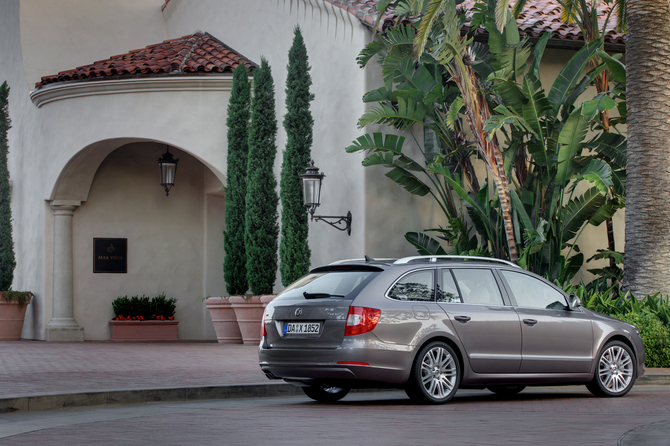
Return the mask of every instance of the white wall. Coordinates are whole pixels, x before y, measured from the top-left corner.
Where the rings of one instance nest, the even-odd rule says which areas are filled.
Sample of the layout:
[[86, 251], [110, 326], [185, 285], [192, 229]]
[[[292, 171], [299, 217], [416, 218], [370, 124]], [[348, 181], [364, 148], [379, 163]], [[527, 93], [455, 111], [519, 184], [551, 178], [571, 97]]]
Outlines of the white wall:
[[[253, 61], [260, 64], [261, 55], [269, 61], [274, 79], [279, 132], [277, 138], [278, 153], [275, 164], [275, 173], [279, 181], [283, 149], [286, 143], [286, 134], [282, 125], [285, 108], [286, 67], [296, 25], [300, 26], [308, 53], [313, 83], [311, 90], [316, 96], [310, 107], [314, 118], [314, 142], [312, 153], [316, 166], [326, 173], [322, 191], [322, 204], [317, 212], [322, 215], [344, 215], [351, 210], [353, 217], [352, 233], [350, 237], [321, 222], [310, 223], [309, 241], [312, 252], [312, 265], [316, 266], [343, 258], [364, 256], [366, 206], [364, 200], [364, 169], [360, 166], [361, 156], [347, 154], [344, 150], [360, 133], [357, 128], [357, 121], [365, 109], [361, 99], [365, 91], [364, 71], [356, 65], [356, 57], [368, 40], [370, 33], [353, 15], [320, 0], [254, 0], [236, 1], [200, 0], [196, 2], [185, 0], [171, 0], [163, 14], [166, 20], [169, 36], [180, 36], [199, 30], [208, 32]], [[278, 279], [275, 291], [281, 290], [281, 285]]]

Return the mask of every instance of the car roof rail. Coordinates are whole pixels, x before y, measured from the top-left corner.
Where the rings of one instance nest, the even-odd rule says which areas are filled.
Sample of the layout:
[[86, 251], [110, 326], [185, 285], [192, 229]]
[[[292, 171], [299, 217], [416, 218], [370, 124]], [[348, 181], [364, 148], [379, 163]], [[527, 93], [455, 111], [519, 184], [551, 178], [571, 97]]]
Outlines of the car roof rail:
[[351, 262], [368, 263], [373, 263], [371, 262], [380, 263], [392, 263], [397, 259], [393, 258], [381, 258], [377, 259], [377, 258], [373, 259], [367, 256], [364, 258], [346, 259], [333, 262], [329, 263], [329, 265], [335, 265], [347, 263]]
[[505, 264], [511, 266], [515, 267], [520, 268], [520, 266], [512, 262], [506, 260], [494, 258], [487, 257], [471, 256], [449, 255], [426, 255], [424, 256], [414, 256], [402, 258], [395, 261], [394, 264], [406, 264], [412, 261], [417, 260], [426, 260], [430, 262], [435, 262], [439, 259], [451, 259], [455, 260], [459, 259], [466, 260], [470, 260], [485, 261]]

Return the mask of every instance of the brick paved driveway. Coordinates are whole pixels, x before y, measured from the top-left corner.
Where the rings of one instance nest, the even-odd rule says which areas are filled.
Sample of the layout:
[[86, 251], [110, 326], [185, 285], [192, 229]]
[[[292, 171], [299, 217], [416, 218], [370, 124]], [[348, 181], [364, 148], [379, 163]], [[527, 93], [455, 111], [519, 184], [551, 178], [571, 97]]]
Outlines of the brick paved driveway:
[[451, 403], [443, 406], [413, 406], [402, 393], [351, 394], [338, 404], [322, 405], [301, 397], [210, 401], [188, 403], [166, 403], [0, 415], [0, 446], [36, 444], [73, 446], [95, 444], [147, 445], [152, 444], [177, 445], [355, 445], [600, 445], [616, 445], [619, 438], [628, 431], [637, 427], [670, 419], [670, 387], [636, 386], [627, 397], [616, 399], [594, 398], [582, 387], [542, 388], [528, 389], [514, 398], [500, 398], [486, 391], [460, 391]]

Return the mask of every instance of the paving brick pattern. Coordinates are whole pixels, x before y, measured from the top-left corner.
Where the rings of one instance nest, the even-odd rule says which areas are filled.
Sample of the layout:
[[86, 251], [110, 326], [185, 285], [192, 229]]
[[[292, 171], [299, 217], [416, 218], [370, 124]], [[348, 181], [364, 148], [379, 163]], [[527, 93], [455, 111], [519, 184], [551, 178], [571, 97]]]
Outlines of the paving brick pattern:
[[0, 342], [0, 397], [58, 392], [75, 392], [95, 390], [155, 388], [167, 388], [188, 386], [264, 383], [269, 382], [258, 366], [257, 346], [223, 345], [215, 343], [121, 343], [99, 342], [69, 343], [49, 343], [34, 341], [14, 342]]

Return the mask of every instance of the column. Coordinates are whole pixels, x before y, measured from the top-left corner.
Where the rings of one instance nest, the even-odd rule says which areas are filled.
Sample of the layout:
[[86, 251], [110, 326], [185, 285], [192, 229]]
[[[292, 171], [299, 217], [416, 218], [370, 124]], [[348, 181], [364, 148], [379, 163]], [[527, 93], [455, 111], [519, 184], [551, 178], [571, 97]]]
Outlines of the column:
[[53, 200], [51, 204], [54, 214], [53, 284], [52, 317], [46, 328], [45, 337], [47, 341], [63, 341], [68, 342], [84, 340], [84, 330], [76, 321], [74, 317], [73, 290], [73, 256], [72, 233], [72, 221], [74, 210], [82, 203], [77, 201]]

